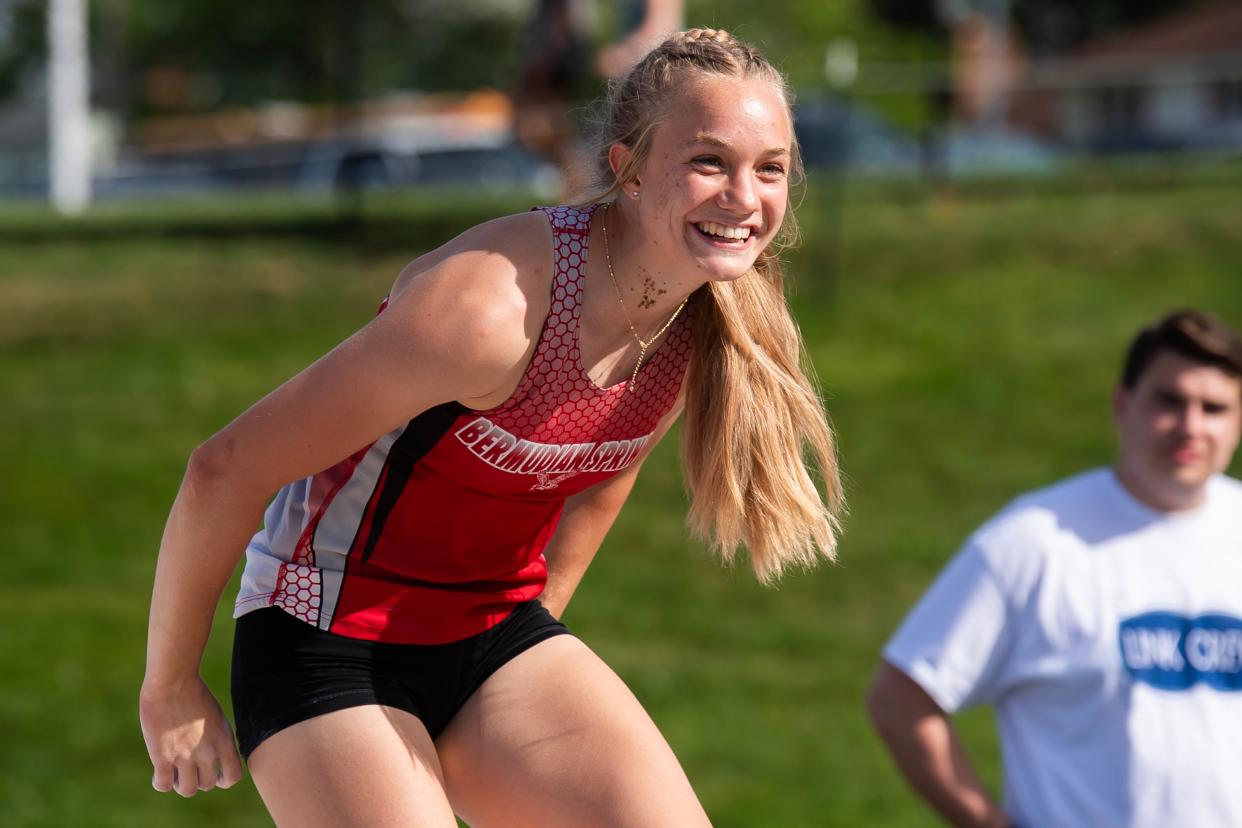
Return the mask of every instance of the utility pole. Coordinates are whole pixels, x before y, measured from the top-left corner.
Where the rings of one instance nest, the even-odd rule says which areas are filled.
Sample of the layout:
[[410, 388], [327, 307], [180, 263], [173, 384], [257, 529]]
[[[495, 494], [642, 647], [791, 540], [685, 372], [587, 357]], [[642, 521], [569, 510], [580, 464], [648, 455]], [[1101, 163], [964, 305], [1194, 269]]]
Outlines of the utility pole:
[[52, 203], [57, 210], [66, 214], [79, 214], [89, 205], [91, 195], [89, 95], [89, 68], [85, 0], [49, 0], [47, 25], [49, 52], [49, 178]]

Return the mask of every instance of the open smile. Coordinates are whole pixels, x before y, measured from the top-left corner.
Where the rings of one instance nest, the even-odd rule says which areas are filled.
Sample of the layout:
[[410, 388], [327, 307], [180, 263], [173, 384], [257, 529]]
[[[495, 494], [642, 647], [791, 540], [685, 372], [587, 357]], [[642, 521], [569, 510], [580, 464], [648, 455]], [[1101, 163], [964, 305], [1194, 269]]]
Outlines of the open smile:
[[714, 222], [698, 222], [693, 225], [699, 235], [714, 245], [735, 249], [746, 248], [757, 235], [756, 229], [749, 226], [726, 225]]

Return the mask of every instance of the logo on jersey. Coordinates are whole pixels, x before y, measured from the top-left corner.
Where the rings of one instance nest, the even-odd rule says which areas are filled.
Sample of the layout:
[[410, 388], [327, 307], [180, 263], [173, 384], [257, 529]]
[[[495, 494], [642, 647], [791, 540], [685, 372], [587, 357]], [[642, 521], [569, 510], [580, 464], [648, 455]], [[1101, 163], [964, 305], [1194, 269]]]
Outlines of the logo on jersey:
[[1222, 614], [1207, 614], [1191, 617], [1168, 612], [1150, 612], [1122, 621], [1119, 630], [1120, 651], [1125, 669], [1134, 680], [1164, 690], [1187, 690], [1199, 683], [1225, 692], [1242, 690], [1242, 619]]
[[531, 490], [547, 490], [556, 488], [564, 480], [583, 472], [612, 472], [621, 470], [631, 464], [648, 441], [649, 435], [629, 440], [564, 444], [546, 444], [518, 438], [482, 416], [456, 431], [456, 438], [475, 455], [488, 464], [507, 473], [533, 475], [538, 479]]

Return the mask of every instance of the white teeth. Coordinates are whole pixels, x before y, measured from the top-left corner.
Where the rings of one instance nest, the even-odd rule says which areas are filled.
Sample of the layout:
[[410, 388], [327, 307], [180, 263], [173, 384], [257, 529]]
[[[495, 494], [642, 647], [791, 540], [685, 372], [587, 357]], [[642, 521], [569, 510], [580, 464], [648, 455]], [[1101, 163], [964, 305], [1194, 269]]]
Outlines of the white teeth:
[[701, 231], [707, 234], [729, 239], [740, 240], [748, 239], [751, 233], [750, 228], [744, 227], [731, 227], [722, 225], [712, 222], [703, 222], [696, 225]]

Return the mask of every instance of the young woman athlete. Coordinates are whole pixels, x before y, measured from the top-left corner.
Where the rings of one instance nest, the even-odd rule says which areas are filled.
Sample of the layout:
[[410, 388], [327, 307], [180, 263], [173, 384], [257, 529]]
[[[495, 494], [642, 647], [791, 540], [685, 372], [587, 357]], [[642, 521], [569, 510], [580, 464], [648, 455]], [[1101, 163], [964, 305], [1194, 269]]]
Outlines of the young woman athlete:
[[[233, 698], [240, 752], [274, 820], [281, 825], [453, 826], [454, 811], [473, 826], [694, 826], [708, 820], [663, 737], [619, 678], [557, 620], [629, 492], [643, 459], [683, 411], [682, 450], [692, 529], [730, 557], [743, 544], [761, 580], [833, 554], [839, 493], [832, 437], [817, 395], [799, 366], [801, 343], [785, 304], [776, 250], [792, 233], [788, 190], [801, 171], [786, 88], [779, 73], [751, 48], [716, 30], [690, 30], [670, 37], [609, 92], [598, 162], [599, 191], [588, 207], [547, 209], [486, 222], [407, 266], [376, 319], [195, 450], [170, 515], [157, 564], [140, 712], [157, 788], [186, 796], [240, 779], [240, 756], [219, 706], [198, 675], [216, 601], [244, 547], [246, 563], [236, 610]], [[823, 498], [803, 460], [812, 453], [827, 490]]]

